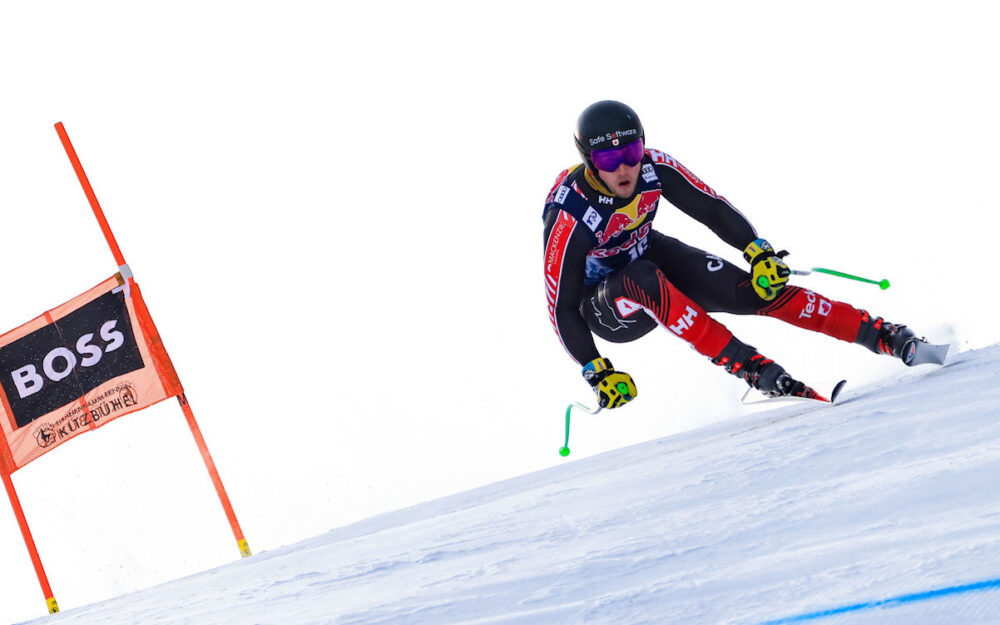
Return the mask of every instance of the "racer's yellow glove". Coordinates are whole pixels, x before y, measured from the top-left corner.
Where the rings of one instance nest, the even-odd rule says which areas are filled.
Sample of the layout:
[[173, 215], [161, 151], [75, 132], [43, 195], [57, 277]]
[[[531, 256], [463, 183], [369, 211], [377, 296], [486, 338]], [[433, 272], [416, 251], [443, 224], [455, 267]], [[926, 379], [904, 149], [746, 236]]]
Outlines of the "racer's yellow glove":
[[775, 253], [774, 249], [766, 240], [758, 238], [749, 244], [744, 251], [743, 256], [751, 266], [751, 283], [754, 289], [761, 298], [768, 301], [775, 299], [779, 291], [788, 281], [791, 271], [782, 259], [789, 252], [785, 251]]
[[583, 366], [583, 375], [594, 391], [599, 404], [603, 408], [617, 408], [634, 399], [637, 395], [636, 387], [630, 375], [624, 372], [615, 371], [610, 361], [604, 358], [598, 358]]

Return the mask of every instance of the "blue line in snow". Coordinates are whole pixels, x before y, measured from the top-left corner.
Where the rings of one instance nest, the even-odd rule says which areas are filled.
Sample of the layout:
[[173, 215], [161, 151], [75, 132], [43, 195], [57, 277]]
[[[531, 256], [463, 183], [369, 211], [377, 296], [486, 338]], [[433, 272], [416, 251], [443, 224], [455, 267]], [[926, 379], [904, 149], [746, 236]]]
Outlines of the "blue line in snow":
[[946, 596], [985, 590], [1000, 589], [1000, 579], [994, 579], [974, 583], [910, 594], [879, 600], [855, 604], [763, 622], [759, 625], [780, 625], [807, 621], [834, 615], [878, 607], [890, 607], [934, 599]]

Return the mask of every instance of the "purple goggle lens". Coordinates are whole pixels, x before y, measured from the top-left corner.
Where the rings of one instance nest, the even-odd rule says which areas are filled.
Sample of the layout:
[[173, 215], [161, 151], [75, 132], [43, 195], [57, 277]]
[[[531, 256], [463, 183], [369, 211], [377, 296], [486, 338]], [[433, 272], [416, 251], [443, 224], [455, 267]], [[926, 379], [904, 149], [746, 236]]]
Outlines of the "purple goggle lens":
[[591, 158], [596, 168], [603, 171], [613, 172], [617, 170], [622, 163], [624, 163], [629, 166], [633, 166], [637, 164], [642, 160], [644, 152], [644, 146], [641, 138], [637, 140], [620, 147], [607, 149], [595, 150], [591, 153]]

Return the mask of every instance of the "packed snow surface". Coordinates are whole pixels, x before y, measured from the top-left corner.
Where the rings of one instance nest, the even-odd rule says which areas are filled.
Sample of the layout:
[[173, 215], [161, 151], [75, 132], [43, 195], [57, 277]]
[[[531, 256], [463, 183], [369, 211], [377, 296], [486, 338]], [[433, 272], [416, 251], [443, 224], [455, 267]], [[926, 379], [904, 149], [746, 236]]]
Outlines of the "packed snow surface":
[[[137, 623], [409, 625], [719, 623], [1000, 623], [1000, 346], [953, 355], [948, 367], [906, 370], [898, 380], [866, 387], [853, 380], [836, 406], [797, 403], [579, 461], [567, 458], [564, 465], [367, 520], [296, 544], [130, 595], [38, 619], [42, 624], [133, 625]], [[618, 419], [628, 428], [627, 410], [576, 419], [573, 428], [586, 428], [587, 419]]]

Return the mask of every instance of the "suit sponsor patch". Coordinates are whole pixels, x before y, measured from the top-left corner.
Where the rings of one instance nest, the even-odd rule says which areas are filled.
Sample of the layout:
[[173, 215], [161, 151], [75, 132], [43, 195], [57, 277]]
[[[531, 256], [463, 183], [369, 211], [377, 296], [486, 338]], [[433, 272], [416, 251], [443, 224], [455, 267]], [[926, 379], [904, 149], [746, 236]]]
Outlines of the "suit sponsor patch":
[[560, 186], [557, 191], [555, 197], [555, 202], [563, 205], [570, 191], [569, 187], [564, 186]]
[[583, 220], [586, 225], [593, 231], [595, 231], [602, 221], [601, 215], [592, 207], [588, 207], [588, 209], [584, 215]]

